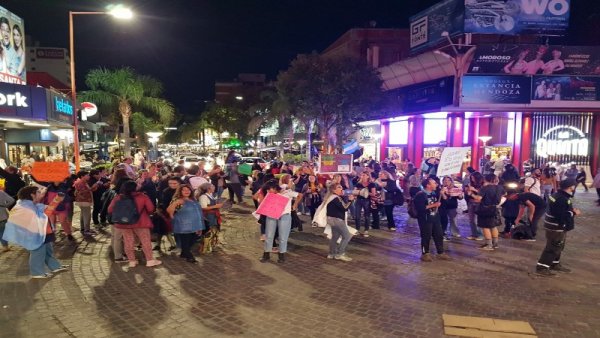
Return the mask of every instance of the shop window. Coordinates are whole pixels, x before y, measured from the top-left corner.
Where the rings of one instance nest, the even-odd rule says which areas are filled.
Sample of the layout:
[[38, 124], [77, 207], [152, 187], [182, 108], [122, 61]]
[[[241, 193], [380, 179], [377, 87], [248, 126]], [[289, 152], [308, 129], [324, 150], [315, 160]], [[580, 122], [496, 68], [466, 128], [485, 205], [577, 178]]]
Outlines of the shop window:
[[389, 125], [389, 144], [398, 145], [404, 145], [408, 143], [408, 121], [400, 121], [396, 122], [391, 122]]
[[424, 128], [424, 138], [423, 143], [429, 145], [438, 144], [446, 141], [447, 127], [447, 119], [425, 119]]

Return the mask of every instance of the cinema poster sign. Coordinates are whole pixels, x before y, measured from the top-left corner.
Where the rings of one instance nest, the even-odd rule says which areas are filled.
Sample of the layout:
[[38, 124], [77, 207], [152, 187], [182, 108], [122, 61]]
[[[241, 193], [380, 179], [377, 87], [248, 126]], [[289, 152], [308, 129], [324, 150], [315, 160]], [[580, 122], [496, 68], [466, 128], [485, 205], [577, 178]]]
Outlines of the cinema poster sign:
[[536, 154], [543, 158], [547, 158], [551, 156], [589, 156], [589, 140], [585, 133], [580, 129], [572, 126], [560, 125], [547, 130], [536, 142]]
[[464, 76], [462, 80], [462, 92], [461, 103], [466, 104], [529, 104], [531, 101], [531, 78], [524, 76], [505, 76], [499, 75], [497, 76]]
[[532, 100], [541, 101], [600, 101], [600, 77], [596, 76], [533, 76], [533, 85]]

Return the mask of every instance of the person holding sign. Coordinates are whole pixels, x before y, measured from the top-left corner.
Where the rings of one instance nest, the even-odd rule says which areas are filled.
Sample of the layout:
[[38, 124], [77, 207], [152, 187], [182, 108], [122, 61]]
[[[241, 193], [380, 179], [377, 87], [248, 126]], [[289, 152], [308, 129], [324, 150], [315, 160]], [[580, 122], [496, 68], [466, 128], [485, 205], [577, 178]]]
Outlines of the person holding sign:
[[[292, 220], [291, 215], [292, 210], [296, 210], [299, 204], [302, 200], [302, 194], [294, 191], [286, 187], [282, 187], [275, 181], [268, 181], [265, 186], [266, 191], [270, 194], [275, 194], [287, 198], [286, 204], [271, 206], [277, 208], [277, 213], [281, 212], [279, 218], [275, 218], [268, 216], [266, 218], [266, 235], [267, 239], [264, 243], [264, 251], [263, 255], [260, 259], [261, 262], [269, 262], [276, 228], [279, 232], [279, 244], [278, 263], [284, 263], [287, 250], [287, 243], [291, 229]], [[269, 194], [262, 202], [256, 213], [261, 213], [261, 209], [262, 204], [269, 203]], [[292, 206], [292, 199], [296, 199]]]

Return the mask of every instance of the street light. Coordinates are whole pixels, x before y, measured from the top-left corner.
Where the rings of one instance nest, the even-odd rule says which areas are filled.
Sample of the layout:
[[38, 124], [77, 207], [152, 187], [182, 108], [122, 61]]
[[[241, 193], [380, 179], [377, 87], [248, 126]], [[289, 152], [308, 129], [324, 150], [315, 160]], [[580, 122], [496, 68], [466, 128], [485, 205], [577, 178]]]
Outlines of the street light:
[[73, 139], [75, 167], [76, 172], [78, 172], [80, 168], [78, 126], [78, 121], [76, 99], [75, 67], [74, 42], [73, 15], [111, 15], [118, 19], [130, 19], [134, 16], [130, 9], [126, 8], [121, 5], [116, 5], [108, 7], [108, 11], [87, 12], [69, 11], [69, 32], [70, 54], [70, 66], [71, 88], [71, 96], [74, 109]]
[[159, 137], [163, 135], [163, 133], [161, 132], [148, 132], [145, 134], [149, 137], [149, 141], [152, 145], [153, 149], [153, 153], [154, 155], [152, 159], [149, 160], [156, 160], [158, 157], [157, 143], [159, 139]]

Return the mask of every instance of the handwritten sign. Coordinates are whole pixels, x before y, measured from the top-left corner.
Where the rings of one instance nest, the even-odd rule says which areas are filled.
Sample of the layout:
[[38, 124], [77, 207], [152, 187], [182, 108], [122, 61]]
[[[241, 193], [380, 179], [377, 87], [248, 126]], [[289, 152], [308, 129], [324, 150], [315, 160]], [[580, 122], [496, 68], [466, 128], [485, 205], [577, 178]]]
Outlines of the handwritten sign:
[[289, 198], [278, 194], [268, 193], [263, 200], [256, 211], [256, 213], [262, 215], [275, 219], [279, 219], [283, 213], [286, 207], [290, 200]]
[[244, 163], [238, 166], [238, 171], [240, 174], [247, 175], [251, 175], [252, 173], [252, 169], [251, 165], [247, 164], [248, 163]]
[[440, 177], [447, 176], [459, 173], [461, 169], [463, 163], [469, 149], [469, 147], [447, 147], [443, 150], [437, 172], [437, 176]]
[[61, 182], [67, 178], [68, 178], [70, 174], [69, 165], [67, 162], [34, 162], [31, 174], [36, 180], [44, 182]]
[[319, 159], [319, 173], [323, 174], [330, 173], [330, 174], [337, 173], [351, 173], [352, 169], [353, 155], [351, 154], [322, 154]]

